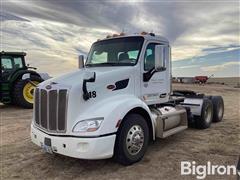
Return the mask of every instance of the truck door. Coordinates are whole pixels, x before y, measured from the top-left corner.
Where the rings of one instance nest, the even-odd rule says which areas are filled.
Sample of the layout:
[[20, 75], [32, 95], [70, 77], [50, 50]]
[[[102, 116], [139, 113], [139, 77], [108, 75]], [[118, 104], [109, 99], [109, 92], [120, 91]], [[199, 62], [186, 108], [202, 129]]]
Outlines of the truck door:
[[[171, 77], [170, 72], [171, 74], [170, 67], [170, 49], [168, 45], [163, 45], [164, 47], [164, 67], [161, 71], [155, 72], [154, 73], [155, 67], [155, 47], [156, 45], [160, 45], [162, 44], [152, 42], [154, 43], [148, 43], [145, 50], [144, 57], [142, 65], [142, 72], [141, 74], [143, 78], [142, 79], [142, 83], [141, 87], [142, 93], [141, 92], [142, 98], [148, 105], [152, 104], [163, 103], [168, 101], [170, 93]], [[153, 72], [151, 77], [147, 79], [144, 78], [144, 74], [149, 73], [147, 74], [152, 74], [149, 72]]]

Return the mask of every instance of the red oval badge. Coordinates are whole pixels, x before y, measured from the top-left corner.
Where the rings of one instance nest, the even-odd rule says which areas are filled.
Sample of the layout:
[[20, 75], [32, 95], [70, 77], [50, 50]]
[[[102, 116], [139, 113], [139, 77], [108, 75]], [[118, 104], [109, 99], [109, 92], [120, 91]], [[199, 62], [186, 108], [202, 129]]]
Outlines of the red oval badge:
[[112, 90], [116, 88], [116, 86], [114, 85], [107, 85], [107, 89]]

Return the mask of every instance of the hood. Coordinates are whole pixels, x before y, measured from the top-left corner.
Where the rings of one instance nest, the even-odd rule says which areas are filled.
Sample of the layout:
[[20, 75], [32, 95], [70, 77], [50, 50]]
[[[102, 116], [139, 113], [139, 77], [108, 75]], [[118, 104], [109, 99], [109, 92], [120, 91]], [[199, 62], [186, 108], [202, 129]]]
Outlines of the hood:
[[133, 67], [131, 66], [122, 66], [114, 67], [110, 66], [112, 67], [93, 67], [80, 69], [74, 72], [69, 73], [61, 76], [60, 77], [52, 78], [41, 83], [41, 85], [46, 85], [50, 83], [51, 82], [53, 82], [70, 86], [75, 86], [83, 83], [83, 79], [87, 79], [91, 77], [92, 77], [94, 72], [96, 73], [96, 81], [97, 81], [105, 79], [108, 81], [109, 79], [118, 80], [122, 79], [122, 77], [130, 76]]
[[[95, 111], [97, 107], [101, 107], [104, 104], [109, 101], [109, 98], [116, 96], [128, 94], [134, 94], [135, 90], [134, 85], [135, 81], [134, 76], [134, 66], [122, 67], [92, 67], [88, 68], [80, 69], [76, 71], [59, 77], [50, 79], [40, 84], [39, 87], [41, 89], [47, 89], [47, 85], [51, 83], [57, 83], [57, 85], [53, 85], [55, 89], [68, 88], [67, 95], [67, 129], [68, 133], [72, 134], [72, 128], [78, 121], [87, 117], [89, 118], [102, 117], [102, 115]], [[84, 99], [83, 84], [83, 80], [91, 78], [93, 75], [95, 71], [96, 77], [95, 82], [88, 82], [86, 86], [88, 91], [91, 95], [88, 100]], [[114, 89], [106, 88], [110, 85], [116, 85]], [[127, 82], [126, 87], [123, 82]]]

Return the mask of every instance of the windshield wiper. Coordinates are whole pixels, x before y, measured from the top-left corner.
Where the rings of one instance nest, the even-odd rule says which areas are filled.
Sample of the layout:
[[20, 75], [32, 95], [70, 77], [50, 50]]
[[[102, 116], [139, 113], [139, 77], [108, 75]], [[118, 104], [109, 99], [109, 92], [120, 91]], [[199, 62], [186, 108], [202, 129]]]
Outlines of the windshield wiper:
[[87, 66], [91, 66], [89, 67], [96, 66], [106, 66], [104, 65], [115, 66], [113, 65], [117, 63], [112, 63], [106, 62], [104, 63], [90, 63], [85, 65]]
[[134, 65], [131, 63], [122, 63], [110, 62], [106, 62], [104, 63], [100, 63], [92, 64], [90, 63], [85, 65], [90, 67], [97, 66], [125, 66]]

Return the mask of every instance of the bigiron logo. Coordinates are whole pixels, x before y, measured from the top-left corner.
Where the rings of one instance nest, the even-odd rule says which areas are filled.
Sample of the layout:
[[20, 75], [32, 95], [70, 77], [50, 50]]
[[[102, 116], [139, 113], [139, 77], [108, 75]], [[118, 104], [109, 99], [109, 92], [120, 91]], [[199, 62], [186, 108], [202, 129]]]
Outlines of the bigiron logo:
[[195, 175], [197, 179], [205, 179], [207, 176], [212, 175], [235, 175], [240, 176], [240, 169], [238, 169], [236, 165], [218, 165], [214, 164], [214, 165], [209, 161], [204, 165], [199, 165], [194, 161], [191, 162], [187, 161], [181, 161], [181, 175]]

